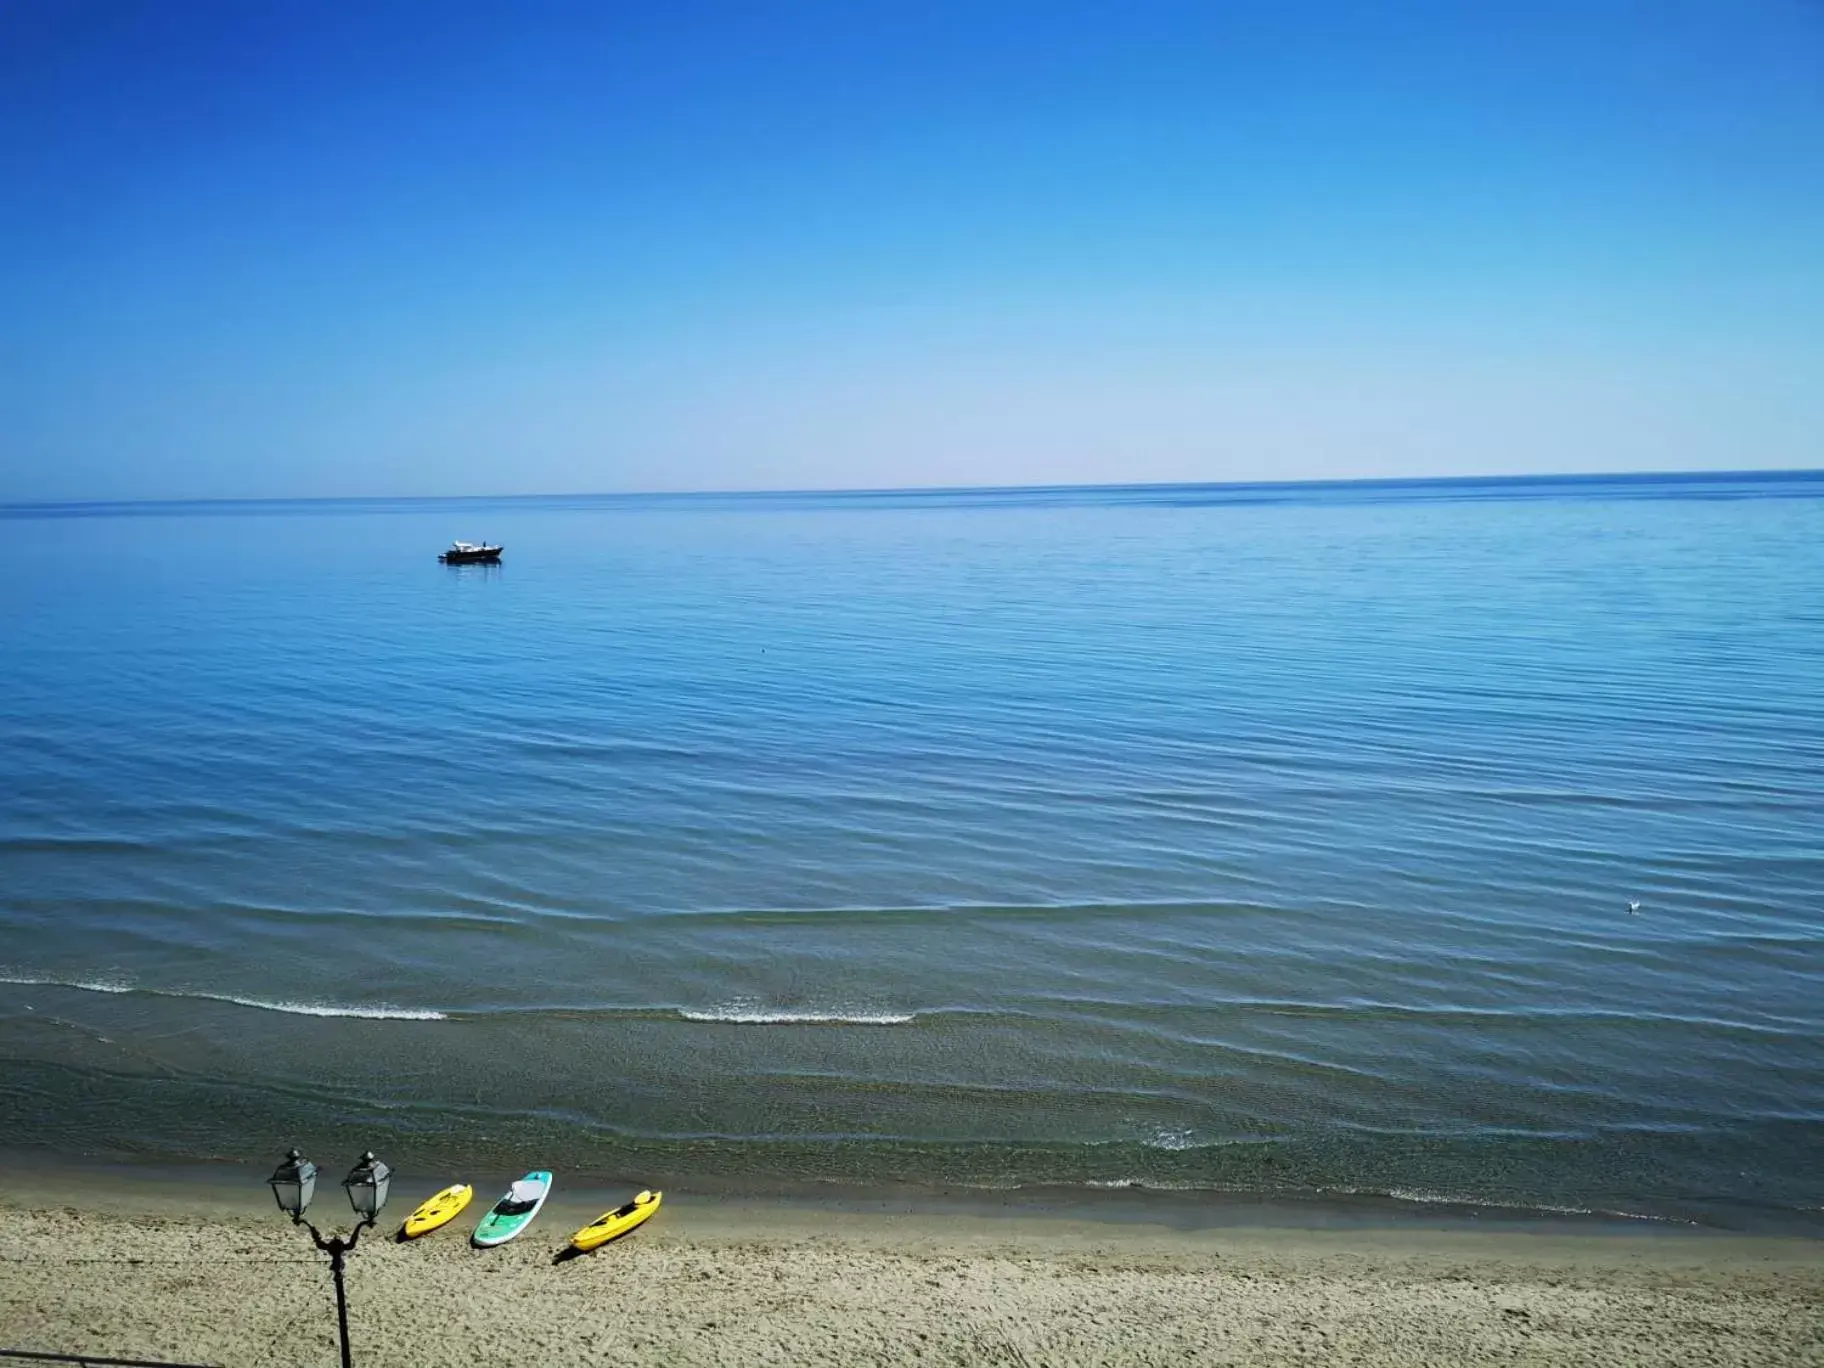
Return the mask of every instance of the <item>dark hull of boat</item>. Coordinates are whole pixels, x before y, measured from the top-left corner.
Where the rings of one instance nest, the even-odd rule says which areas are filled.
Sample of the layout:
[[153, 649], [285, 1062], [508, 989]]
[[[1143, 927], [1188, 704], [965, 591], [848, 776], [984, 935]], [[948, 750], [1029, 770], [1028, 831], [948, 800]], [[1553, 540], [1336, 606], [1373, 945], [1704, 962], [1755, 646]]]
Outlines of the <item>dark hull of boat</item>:
[[501, 548], [471, 551], [447, 551], [439, 555], [439, 561], [446, 564], [487, 563], [498, 563], [501, 558]]

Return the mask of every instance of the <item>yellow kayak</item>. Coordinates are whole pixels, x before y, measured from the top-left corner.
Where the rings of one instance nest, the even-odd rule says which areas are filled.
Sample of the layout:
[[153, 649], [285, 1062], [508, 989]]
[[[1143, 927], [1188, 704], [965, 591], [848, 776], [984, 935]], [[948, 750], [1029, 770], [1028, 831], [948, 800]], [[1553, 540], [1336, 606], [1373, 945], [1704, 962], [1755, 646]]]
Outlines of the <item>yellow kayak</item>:
[[656, 1191], [643, 1191], [630, 1202], [604, 1215], [575, 1233], [571, 1240], [572, 1247], [580, 1251], [592, 1250], [642, 1224], [660, 1207], [663, 1193]]
[[473, 1197], [473, 1189], [471, 1185], [454, 1184], [437, 1193], [419, 1206], [405, 1221], [402, 1234], [409, 1239], [428, 1233], [448, 1223], [464, 1210]]

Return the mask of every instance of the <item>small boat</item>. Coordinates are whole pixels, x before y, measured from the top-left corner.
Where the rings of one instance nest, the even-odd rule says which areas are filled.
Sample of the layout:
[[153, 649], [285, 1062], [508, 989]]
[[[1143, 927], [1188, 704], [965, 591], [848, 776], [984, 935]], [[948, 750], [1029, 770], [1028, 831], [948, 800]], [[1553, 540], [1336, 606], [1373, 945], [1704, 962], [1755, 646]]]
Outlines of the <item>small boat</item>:
[[406, 1239], [415, 1239], [450, 1222], [469, 1204], [473, 1196], [472, 1185], [453, 1184], [434, 1195], [419, 1206], [404, 1222], [401, 1235]]
[[657, 1210], [662, 1199], [662, 1192], [642, 1191], [630, 1202], [604, 1215], [575, 1233], [571, 1239], [571, 1246], [580, 1253], [592, 1250], [642, 1224]]
[[475, 544], [462, 541], [454, 541], [449, 549], [439, 555], [440, 562], [447, 564], [480, 563], [499, 563], [503, 547], [489, 543]]

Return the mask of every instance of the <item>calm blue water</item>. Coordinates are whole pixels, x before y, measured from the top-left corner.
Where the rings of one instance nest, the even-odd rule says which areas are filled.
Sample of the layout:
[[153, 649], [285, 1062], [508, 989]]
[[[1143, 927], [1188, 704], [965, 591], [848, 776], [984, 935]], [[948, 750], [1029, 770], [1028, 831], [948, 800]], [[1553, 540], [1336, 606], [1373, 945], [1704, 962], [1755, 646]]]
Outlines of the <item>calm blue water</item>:
[[[428, 1168], [487, 1160], [657, 1181], [1125, 1185], [1273, 1192], [1362, 1192], [1715, 1220], [1815, 1220], [1824, 1202], [1824, 478], [1766, 476], [1374, 485], [0, 510], [0, 1104], [7, 1142], [83, 1154], [266, 1159], [295, 1140]], [[503, 566], [443, 568], [433, 556], [451, 537], [504, 541]]]

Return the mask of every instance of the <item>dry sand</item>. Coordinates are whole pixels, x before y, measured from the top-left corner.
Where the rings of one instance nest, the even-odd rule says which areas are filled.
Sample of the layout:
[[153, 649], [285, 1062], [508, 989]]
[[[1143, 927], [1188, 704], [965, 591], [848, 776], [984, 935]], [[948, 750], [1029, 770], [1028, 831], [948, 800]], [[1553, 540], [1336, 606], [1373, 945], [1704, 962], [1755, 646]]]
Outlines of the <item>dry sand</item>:
[[[1824, 1364], [1824, 1243], [1796, 1239], [1377, 1229], [1192, 1231], [1052, 1218], [864, 1215], [675, 1199], [643, 1230], [586, 1258], [552, 1263], [568, 1232], [595, 1212], [587, 1207], [549, 1209], [518, 1243], [488, 1252], [468, 1247], [469, 1218], [409, 1246], [370, 1231], [350, 1261], [349, 1290], [357, 1365], [584, 1364], [720, 1365], [1511, 1364]], [[111, 1214], [55, 1204], [68, 1195], [36, 1188], [0, 1196], [0, 1349], [109, 1354], [214, 1365], [334, 1364], [334, 1308], [327, 1268], [303, 1235], [250, 1199], [227, 1210], [177, 1202], [110, 1202]], [[406, 1212], [417, 1193], [402, 1193], [394, 1217]]]

